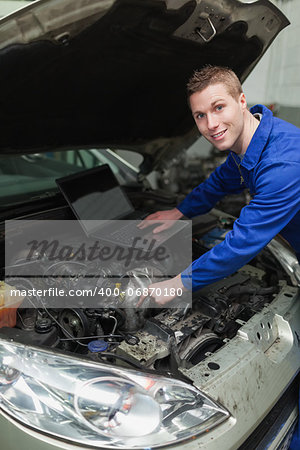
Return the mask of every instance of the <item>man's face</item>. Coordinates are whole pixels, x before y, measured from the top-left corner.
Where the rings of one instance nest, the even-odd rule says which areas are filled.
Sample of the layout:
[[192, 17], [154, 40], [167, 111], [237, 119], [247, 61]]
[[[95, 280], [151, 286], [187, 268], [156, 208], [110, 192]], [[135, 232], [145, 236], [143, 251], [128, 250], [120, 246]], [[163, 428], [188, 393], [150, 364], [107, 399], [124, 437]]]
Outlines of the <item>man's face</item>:
[[244, 94], [240, 94], [239, 98], [234, 98], [229, 94], [225, 85], [221, 84], [214, 84], [209, 86], [200, 92], [196, 92], [190, 96], [190, 104], [192, 113], [197, 126], [201, 134], [219, 150], [226, 150], [231, 149], [237, 153], [242, 152], [242, 146], [244, 130], [244, 117], [247, 106], [246, 100]]

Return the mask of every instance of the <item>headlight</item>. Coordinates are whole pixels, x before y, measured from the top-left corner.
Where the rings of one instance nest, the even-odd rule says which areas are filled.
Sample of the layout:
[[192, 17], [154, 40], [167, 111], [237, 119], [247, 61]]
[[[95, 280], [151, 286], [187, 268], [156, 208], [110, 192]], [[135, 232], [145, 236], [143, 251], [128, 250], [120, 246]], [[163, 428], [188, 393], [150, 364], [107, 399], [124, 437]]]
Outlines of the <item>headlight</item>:
[[228, 418], [229, 413], [191, 386], [180, 381], [150, 374], [112, 367], [107, 365], [82, 360], [18, 344], [0, 340], [0, 404], [2, 409], [12, 416], [28, 426], [64, 439], [81, 444], [97, 446], [103, 448], [142, 448], [166, 445], [187, 439], [208, 430]]

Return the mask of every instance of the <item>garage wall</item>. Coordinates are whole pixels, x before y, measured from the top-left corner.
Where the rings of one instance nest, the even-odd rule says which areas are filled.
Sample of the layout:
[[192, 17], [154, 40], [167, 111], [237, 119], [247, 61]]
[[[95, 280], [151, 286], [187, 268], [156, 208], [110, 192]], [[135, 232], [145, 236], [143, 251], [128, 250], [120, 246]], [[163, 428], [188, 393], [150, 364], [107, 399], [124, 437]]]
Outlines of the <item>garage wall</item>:
[[263, 103], [267, 105], [276, 103], [278, 111], [276, 115], [300, 127], [300, 42], [299, 38], [300, 34], [300, 0], [273, 0], [273, 2], [287, 17], [292, 23], [280, 33], [255, 69], [244, 84], [245, 93], [250, 104]]

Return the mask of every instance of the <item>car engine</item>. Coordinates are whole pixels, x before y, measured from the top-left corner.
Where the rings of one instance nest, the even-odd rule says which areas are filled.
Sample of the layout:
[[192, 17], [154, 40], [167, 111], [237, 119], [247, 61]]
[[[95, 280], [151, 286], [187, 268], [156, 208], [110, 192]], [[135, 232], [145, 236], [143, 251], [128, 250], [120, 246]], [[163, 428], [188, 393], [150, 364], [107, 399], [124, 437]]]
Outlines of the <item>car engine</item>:
[[[64, 275], [55, 276], [54, 265], [46, 257], [41, 263], [44, 275], [49, 275], [49, 268], [52, 275], [40, 278], [40, 288], [57, 286], [64, 290], [97, 287], [111, 293], [107, 298], [103, 297], [99, 308], [85, 308], [84, 299], [78, 300], [75, 306], [51, 307], [51, 301], [40, 296], [23, 298], [22, 306], [17, 310], [16, 323], [14, 327], [1, 326], [0, 333], [24, 344], [48, 347], [79, 354], [91, 359], [139, 369], [155, 370], [174, 375], [180, 367], [190, 367], [198, 363], [217, 350], [236, 334], [239, 328], [266, 305], [270, 303], [279, 290], [281, 281], [289, 279], [279, 264], [266, 248], [260, 255], [233, 275], [204, 288], [193, 294], [192, 308], [183, 298], [173, 300], [175, 304], [170, 308], [159, 308], [152, 307], [150, 298], [146, 299], [147, 307], [136, 308], [138, 298], [133, 294], [139, 287], [141, 291], [163, 274], [164, 267], [145, 265], [130, 268], [124, 273], [120, 273], [118, 280], [112, 280], [100, 265], [96, 268], [101, 277], [86, 277], [90, 270], [87, 262], [79, 265], [75, 276], [71, 261], [64, 264]], [[222, 240], [231, 227], [234, 219], [209, 214], [195, 219], [193, 229], [193, 259], [197, 258]], [[24, 276], [5, 281], [19, 289], [29, 289], [33, 286], [29, 277]], [[11, 263], [18, 265], [23, 261], [21, 254]]]

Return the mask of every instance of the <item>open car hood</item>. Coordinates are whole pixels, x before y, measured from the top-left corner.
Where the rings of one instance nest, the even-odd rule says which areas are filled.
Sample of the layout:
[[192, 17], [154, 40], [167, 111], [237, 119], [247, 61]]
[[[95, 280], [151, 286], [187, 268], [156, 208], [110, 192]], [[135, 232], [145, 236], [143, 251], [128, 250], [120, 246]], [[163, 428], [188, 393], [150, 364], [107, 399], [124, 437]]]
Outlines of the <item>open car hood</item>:
[[20, 153], [65, 148], [92, 147], [130, 148], [144, 154], [143, 172], [149, 172], [166, 153], [168, 158], [182, 147], [186, 147], [198, 137], [186, 100], [185, 85], [192, 72], [207, 64], [231, 66], [243, 82], [275, 37], [289, 22], [283, 14], [267, 0], [262, 0], [248, 4], [235, 0], [188, 0], [40, 0], [3, 19], [0, 24], [0, 43], [1, 122], [0, 153]]

